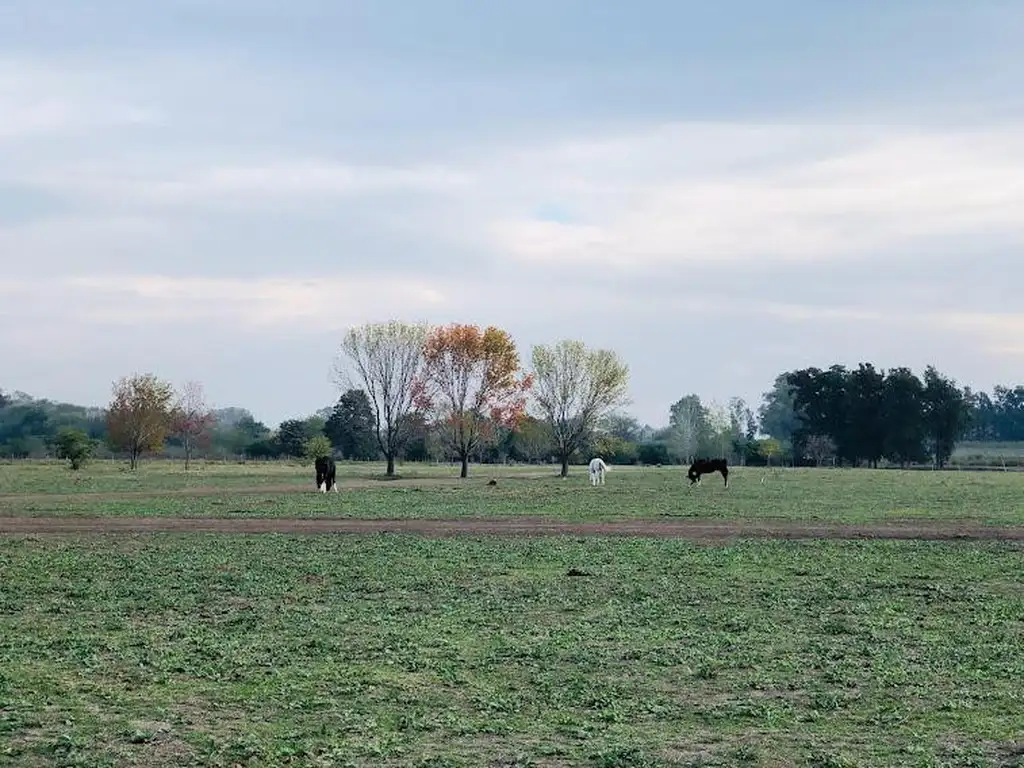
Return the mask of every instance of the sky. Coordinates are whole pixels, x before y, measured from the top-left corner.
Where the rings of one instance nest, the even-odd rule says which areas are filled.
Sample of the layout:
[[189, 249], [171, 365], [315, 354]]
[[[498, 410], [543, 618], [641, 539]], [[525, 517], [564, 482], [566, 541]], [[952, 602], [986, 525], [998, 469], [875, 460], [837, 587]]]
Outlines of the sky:
[[389, 320], [494, 324], [511, 332], [527, 365], [532, 345], [573, 338], [618, 352], [630, 367], [630, 413], [653, 425], [667, 423], [669, 405], [687, 393], [720, 403], [739, 395], [755, 406], [779, 372], [814, 365], [934, 366], [976, 390], [1024, 382], [1024, 5], [1017, 0], [705, 0], [524, 0], [483, 3], [463, 0], [6, 0], [0, 6], [0, 388], [94, 406], [108, 403], [115, 378], [149, 371], [177, 385], [198, 379], [214, 407], [243, 406], [270, 425], [329, 406], [339, 394], [331, 374], [341, 338], [351, 325]]

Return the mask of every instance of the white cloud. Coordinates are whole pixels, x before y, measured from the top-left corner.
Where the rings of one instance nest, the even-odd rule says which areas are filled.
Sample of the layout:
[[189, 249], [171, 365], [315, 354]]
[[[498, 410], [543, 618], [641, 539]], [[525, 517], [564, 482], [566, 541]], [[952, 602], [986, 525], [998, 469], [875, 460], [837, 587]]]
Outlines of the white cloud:
[[[95, 164], [39, 169], [27, 181], [121, 211], [248, 210], [364, 199], [369, 195], [392, 220], [417, 229], [420, 241], [457, 242], [488, 258], [512, 258], [527, 265], [553, 268], [589, 265], [628, 270], [768, 263], [888, 257], [895, 251], [957, 237], [1024, 239], [1024, 141], [1024, 126], [942, 132], [866, 126], [678, 124], [592, 141], [510, 149], [446, 164], [425, 162], [405, 166], [367, 165], [354, 158], [263, 156], [231, 163], [185, 158], [127, 165]], [[536, 214], [546, 203], [571, 212], [570, 220], [546, 220]]]
[[[399, 317], [423, 317], [435, 322], [462, 321], [505, 322], [519, 312], [524, 291], [533, 305], [532, 324], [549, 325], [562, 317], [594, 312], [598, 306], [617, 316], [630, 310], [630, 300], [607, 288], [508, 281], [499, 288], [486, 280], [469, 278], [456, 282], [413, 277], [402, 279], [380, 272], [348, 277], [334, 274], [309, 278], [264, 277], [238, 278], [176, 277], [157, 275], [83, 275], [44, 280], [0, 280], [0, 291], [7, 315], [22, 318], [22, 336], [29, 339], [32, 323], [67, 322], [72, 314], [78, 327], [165, 325], [214, 322], [236, 331], [259, 335], [271, 330], [290, 335], [313, 335], [367, 321]], [[744, 317], [755, 323], [772, 320], [798, 324], [872, 324], [909, 333], [936, 332], [953, 334], [992, 353], [1020, 349], [1019, 339], [1024, 337], [1024, 313], [958, 312], [916, 312], [910, 309], [865, 305], [820, 305], [742, 300], [722, 294], [648, 298], [637, 317]]]
[[[529, 264], [581, 264], [640, 269], [708, 263], [825, 260], [837, 257], [888, 256], [893, 250], [950, 236], [1010, 237], [1024, 242], [1024, 178], [1016, 169], [1024, 165], [1024, 126], [1009, 126], [1002, 130], [933, 133], [826, 126], [723, 126], [718, 129], [682, 126], [601, 143], [561, 146], [493, 163], [483, 176], [474, 212], [481, 234], [493, 248]], [[541, 221], [532, 212], [539, 203], [553, 199], [576, 214], [574, 222]], [[488, 190], [512, 190], [511, 194], [489, 194]]]
[[92, 73], [48, 66], [35, 62], [12, 59], [0, 59], [0, 142], [21, 139], [34, 139], [86, 133], [91, 130], [121, 126], [146, 125], [160, 122], [163, 116], [154, 106], [123, 99], [108, 91], [103, 79]]
[[92, 164], [36, 174], [30, 179], [33, 183], [52, 191], [75, 194], [81, 198], [114, 206], [146, 207], [151, 210], [190, 209], [208, 212], [226, 207], [254, 210], [291, 203], [303, 205], [315, 200], [334, 201], [375, 193], [402, 192], [443, 193], [466, 188], [472, 181], [466, 173], [435, 166], [396, 167], [347, 164], [334, 161], [302, 158], [250, 164], [202, 166], [194, 163], [192, 168], [184, 170], [169, 168], [128, 166]]
[[[1019, 356], [1024, 349], [1020, 342], [1024, 335], [1024, 313], [951, 311], [947, 312], [921, 311], [905, 308], [858, 306], [817, 306], [794, 304], [767, 303], [759, 304], [747, 305], [746, 311], [756, 315], [764, 315], [795, 323], [817, 323], [834, 322], [844, 325], [855, 324], [860, 328], [866, 323], [876, 324], [891, 332], [916, 336], [941, 334], [958, 336], [958, 341], [965, 342], [994, 356], [1006, 354]], [[731, 311], [744, 311], [740, 306]]]
[[[257, 332], [274, 327], [290, 326], [319, 332], [326, 328], [338, 328], [372, 315], [424, 311], [447, 301], [445, 294], [429, 283], [417, 280], [396, 280], [390, 276], [328, 277], [304, 279], [284, 278], [214, 278], [192, 277], [179, 278], [155, 275], [135, 276], [89, 276], [64, 278], [45, 285], [23, 281], [17, 287], [28, 295], [45, 291], [62, 302], [76, 302], [81, 322], [96, 324], [172, 323], [217, 320]], [[10, 294], [14, 290], [9, 284], [5, 290]]]

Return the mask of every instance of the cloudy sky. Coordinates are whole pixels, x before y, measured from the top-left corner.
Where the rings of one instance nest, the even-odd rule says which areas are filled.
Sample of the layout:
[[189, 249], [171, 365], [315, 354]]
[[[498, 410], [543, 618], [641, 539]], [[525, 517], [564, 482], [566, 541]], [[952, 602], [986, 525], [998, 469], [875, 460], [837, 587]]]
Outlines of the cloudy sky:
[[572, 338], [617, 350], [631, 366], [632, 412], [645, 421], [664, 424], [670, 403], [689, 392], [723, 402], [735, 394], [756, 402], [780, 370], [864, 361], [922, 369], [929, 363], [975, 388], [1024, 381], [1024, 9], [1020, 0], [633, 0], [415, 0], [3, 0], [0, 11], [0, 388], [89, 404], [106, 403], [113, 378], [149, 370], [177, 384], [198, 378], [216, 406], [242, 405], [269, 423], [312, 412], [337, 398], [329, 371], [342, 333], [351, 324], [390, 319], [492, 323], [509, 329], [528, 359], [530, 345]]

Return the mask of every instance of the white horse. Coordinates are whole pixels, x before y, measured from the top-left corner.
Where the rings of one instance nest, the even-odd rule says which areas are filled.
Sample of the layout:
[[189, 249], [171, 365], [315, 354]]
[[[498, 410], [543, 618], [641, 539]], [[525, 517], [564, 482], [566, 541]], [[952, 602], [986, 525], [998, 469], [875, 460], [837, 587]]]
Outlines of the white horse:
[[594, 457], [589, 464], [589, 475], [592, 486], [605, 483], [605, 473], [609, 471], [608, 467], [600, 457]]

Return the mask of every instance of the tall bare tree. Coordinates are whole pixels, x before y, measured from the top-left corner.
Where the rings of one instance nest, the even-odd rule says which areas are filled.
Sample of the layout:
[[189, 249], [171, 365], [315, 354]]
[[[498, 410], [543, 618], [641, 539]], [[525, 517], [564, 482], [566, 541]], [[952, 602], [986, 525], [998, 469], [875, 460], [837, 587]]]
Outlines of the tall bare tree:
[[346, 333], [341, 344], [341, 352], [334, 366], [336, 383], [341, 391], [360, 388], [366, 393], [375, 416], [375, 432], [378, 444], [387, 461], [387, 477], [395, 476], [395, 459], [409, 438], [411, 421], [409, 417], [414, 413], [417, 388], [422, 383], [424, 366], [424, 347], [429, 329], [426, 324], [409, 324], [396, 321], [383, 323], [374, 323], [352, 328]]
[[185, 453], [185, 470], [188, 471], [195, 448], [209, 444], [212, 437], [212, 430], [216, 422], [216, 417], [206, 401], [202, 384], [196, 381], [188, 381], [183, 387], [171, 412], [171, 434], [180, 439]]
[[533, 347], [532, 353], [534, 402], [540, 413], [550, 426], [555, 453], [561, 461], [561, 477], [567, 476], [569, 459], [585, 442], [603, 417], [612, 410], [628, 403], [628, 367], [612, 350], [588, 350], [582, 341], [564, 340], [551, 346], [539, 345]]
[[811, 435], [804, 441], [804, 449], [805, 455], [815, 461], [817, 467], [821, 467], [825, 460], [835, 456], [836, 448], [835, 442], [827, 435]]

